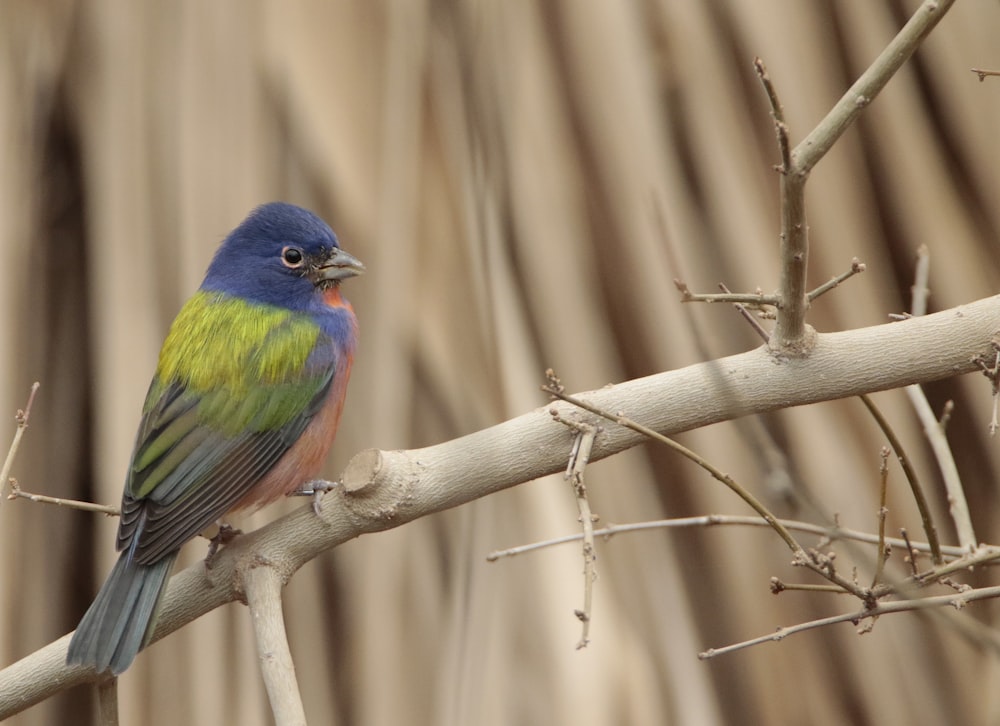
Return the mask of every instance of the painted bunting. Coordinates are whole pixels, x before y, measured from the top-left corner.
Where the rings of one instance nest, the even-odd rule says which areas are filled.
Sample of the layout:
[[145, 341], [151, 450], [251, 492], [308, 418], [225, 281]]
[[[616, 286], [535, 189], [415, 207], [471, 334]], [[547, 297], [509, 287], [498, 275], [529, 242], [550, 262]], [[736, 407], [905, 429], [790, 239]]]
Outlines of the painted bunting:
[[168, 332], [145, 403], [123, 493], [117, 543], [120, 558], [72, 637], [66, 662], [122, 673], [152, 635], [159, 603], [180, 547], [230, 510], [262, 505], [295, 491], [319, 472], [338, 427], [357, 336], [357, 322], [351, 306], [341, 295], [340, 282], [365, 271], [359, 260], [340, 249], [335, 233], [315, 214], [290, 204], [270, 203], [257, 208], [222, 242], [197, 293], [184, 305]]

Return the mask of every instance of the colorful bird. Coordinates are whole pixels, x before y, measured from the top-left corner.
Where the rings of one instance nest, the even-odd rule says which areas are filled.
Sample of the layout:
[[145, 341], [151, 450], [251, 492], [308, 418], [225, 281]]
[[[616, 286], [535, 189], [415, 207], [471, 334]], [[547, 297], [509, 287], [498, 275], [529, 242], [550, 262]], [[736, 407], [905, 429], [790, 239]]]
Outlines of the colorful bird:
[[230, 510], [265, 504], [295, 491], [317, 474], [333, 441], [339, 422], [357, 337], [357, 322], [351, 306], [340, 294], [340, 281], [363, 273], [364, 265], [341, 249], [333, 231], [315, 214], [290, 204], [270, 203], [257, 208], [220, 245], [199, 290], [178, 313], [160, 352], [158, 366], [147, 395], [123, 495], [117, 541], [120, 558], [73, 635], [66, 662], [120, 674], [152, 636], [159, 602], [180, 547]]

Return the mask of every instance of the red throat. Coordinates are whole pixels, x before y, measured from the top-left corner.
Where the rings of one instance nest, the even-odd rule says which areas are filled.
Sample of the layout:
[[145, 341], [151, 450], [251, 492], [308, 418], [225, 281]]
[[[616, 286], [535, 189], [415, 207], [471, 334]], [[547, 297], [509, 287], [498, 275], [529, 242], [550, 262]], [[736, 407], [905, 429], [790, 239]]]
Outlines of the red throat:
[[345, 308], [352, 311], [352, 305], [342, 298], [339, 286], [334, 285], [322, 291], [323, 302], [329, 307], [334, 308]]

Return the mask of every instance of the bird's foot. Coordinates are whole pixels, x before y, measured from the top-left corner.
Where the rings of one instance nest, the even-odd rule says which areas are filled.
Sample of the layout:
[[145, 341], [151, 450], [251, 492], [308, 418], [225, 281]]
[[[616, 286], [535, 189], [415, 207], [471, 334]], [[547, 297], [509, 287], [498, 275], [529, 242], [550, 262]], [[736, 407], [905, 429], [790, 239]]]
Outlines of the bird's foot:
[[291, 496], [312, 496], [312, 508], [315, 514], [319, 515], [320, 511], [320, 502], [324, 494], [338, 486], [338, 482], [332, 482], [325, 480], [317, 479], [305, 483], [300, 487], [292, 492]]
[[211, 562], [221, 546], [227, 545], [243, 533], [242, 530], [237, 529], [223, 522], [219, 522], [216, 534], [209, 539], [209, 548], [205, 560], [207, 569], [211, 569]]

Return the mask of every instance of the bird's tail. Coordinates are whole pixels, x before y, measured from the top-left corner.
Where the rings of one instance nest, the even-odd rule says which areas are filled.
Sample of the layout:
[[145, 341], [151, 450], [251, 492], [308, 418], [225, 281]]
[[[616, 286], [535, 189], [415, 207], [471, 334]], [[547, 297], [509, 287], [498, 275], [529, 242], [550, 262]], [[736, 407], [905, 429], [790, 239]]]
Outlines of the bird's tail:
[[103, 586], [74, 633], [68, 648], [67, 664], [91, 666], [98, 672], [109, 670], [115, 675], [122, 673], [132, 662], [140, 649], [146, 645], [153, 631], [159, 604], [176, 555], [171, 554], [150, 565], [137, 564], [132, 560], [130, 551], [126, 549], [119, 558]]

